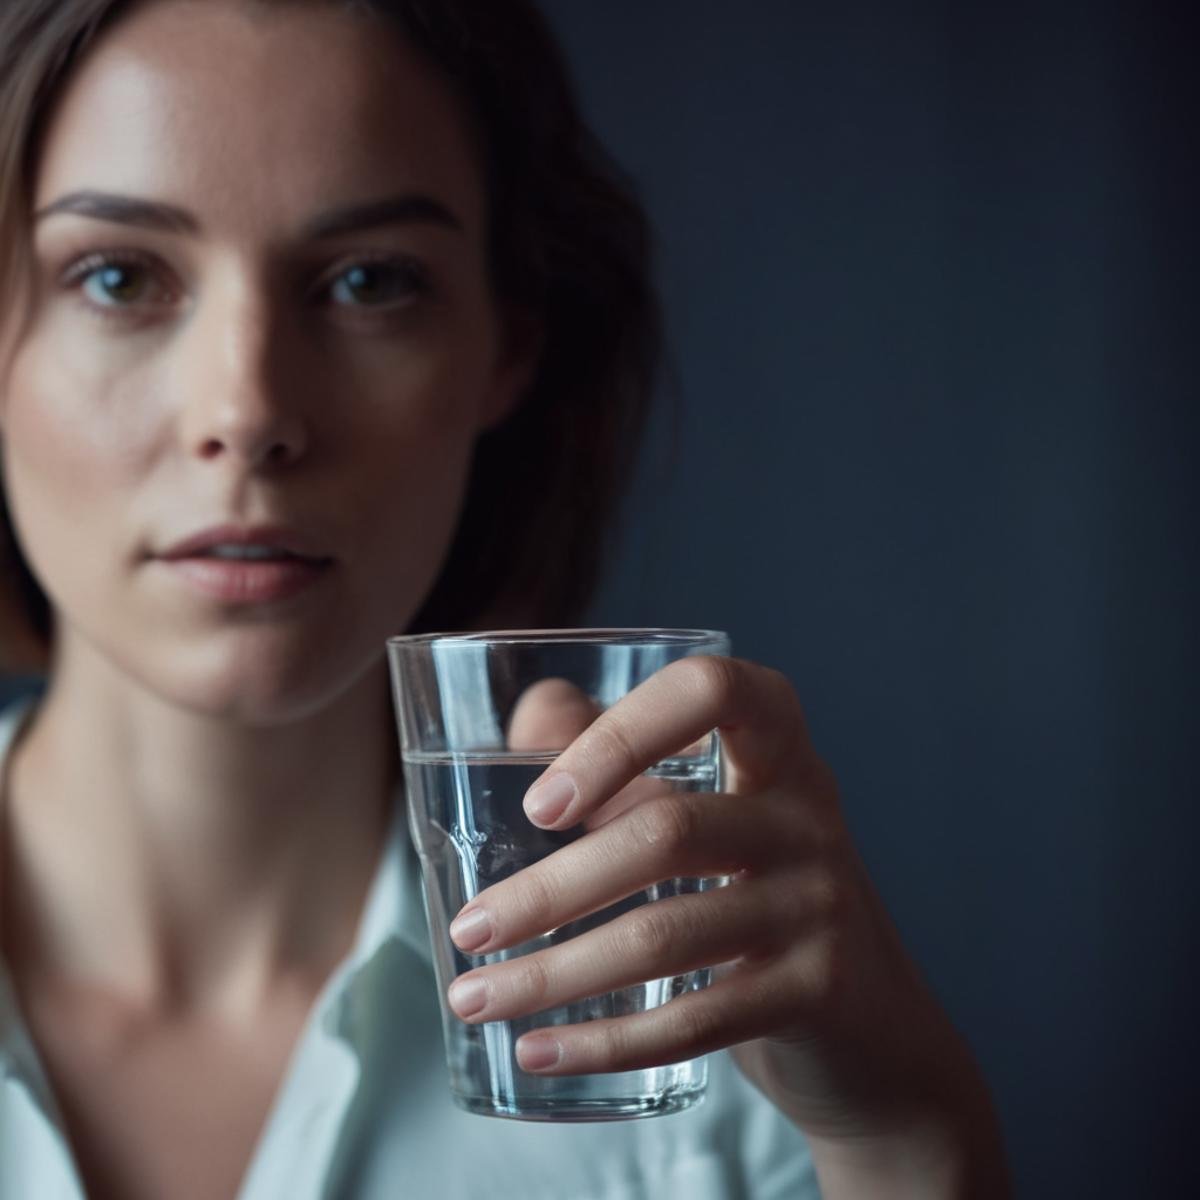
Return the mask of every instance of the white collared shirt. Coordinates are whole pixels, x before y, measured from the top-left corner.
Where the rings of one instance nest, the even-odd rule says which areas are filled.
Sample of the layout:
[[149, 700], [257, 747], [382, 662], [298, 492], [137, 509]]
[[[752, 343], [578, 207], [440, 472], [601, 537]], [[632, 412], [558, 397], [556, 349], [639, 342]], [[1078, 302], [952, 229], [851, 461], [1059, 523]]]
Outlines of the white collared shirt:
[[[742, 1077], [726, 1053], [711, 1055], [708, 1097], [700, 1105], [677, 1115], [621, 1122], [553, 1125], [468, 1115], [452, 1103], [446, 1078], [439, 1006], [417, 867], [398, 802], [381, 865], [372, 884], [353, 948], [322, 988], [295, 1047], [236, 1200], [677, 1200], [818, 1200], [819, 1192], [806, 1143], [799, 1131]], [[0, 1200], [83, 1200], [84, 1192], [56, 1102], [0, 958]], [[26, 699], [0, 713], [0, 770], [22, 719], [33, 707]]]

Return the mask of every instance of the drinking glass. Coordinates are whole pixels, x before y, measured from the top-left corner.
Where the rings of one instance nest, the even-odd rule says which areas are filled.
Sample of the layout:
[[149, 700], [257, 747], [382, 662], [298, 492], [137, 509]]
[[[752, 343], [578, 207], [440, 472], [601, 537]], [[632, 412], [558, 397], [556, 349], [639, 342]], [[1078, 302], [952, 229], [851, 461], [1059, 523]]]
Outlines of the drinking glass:
[[[458, 911], [481, 891], [587, 834], [582, 826], [554, 833], [532, 825], [521, 807], [527, 789], [594, 718], [668, 663], [692, 655], [728, 655], [729, 638], [720, 632], [650, 628], [517, 631], [410, 636], [388, 639], [388, 652], [406, 785], [409, 828], [418, 854], [440, 998], [450, 1085], [456, 1104], [474, 1113], [532, 1120], [577, 1121], [641, 1117], [682, 1111], [702, 1099], [708, 1076], [705, 1058], [641, 1070], [558, 1077], [526, 1074], [513, 1054], [516, 1040], [527, 1031], [643, 1012], [709, 983], [709, 968], [668, 976], [549, 1009], [515, 1020], [466, 1025], [446, 1004], [447, 988], [458, 975], [481, 965], [508, 960], [562, 942], [648, 902], [721, 884], [721, 879], [664, 879], [595, 913], [547, 931], [518, 946], [487, 955], [465, 954], [453, 944], [447, 929]], [[721, 788], [720, 743], [715, 730], [652, 766], [609, 801], [614, 810], [669, 791], [712, 792]]]

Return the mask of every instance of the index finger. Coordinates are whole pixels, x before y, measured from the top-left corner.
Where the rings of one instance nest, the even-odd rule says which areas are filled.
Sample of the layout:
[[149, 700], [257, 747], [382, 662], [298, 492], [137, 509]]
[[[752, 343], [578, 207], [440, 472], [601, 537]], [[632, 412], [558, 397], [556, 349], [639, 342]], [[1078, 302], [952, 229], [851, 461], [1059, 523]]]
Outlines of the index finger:
[[565, 829], [587, 817], [612, 794], [658, 762], [717, 730], [730, 768], [730, 791], [749, 792], [786, 777], [803, 778], [816, 763], [798, 700], [788, 680], [778, 672], [745, 660], [716, 656], [694, 656], [666, 665], [598, 717], [549, 767], [527, 792], [523, 806], [531, 821], [545, 829]]

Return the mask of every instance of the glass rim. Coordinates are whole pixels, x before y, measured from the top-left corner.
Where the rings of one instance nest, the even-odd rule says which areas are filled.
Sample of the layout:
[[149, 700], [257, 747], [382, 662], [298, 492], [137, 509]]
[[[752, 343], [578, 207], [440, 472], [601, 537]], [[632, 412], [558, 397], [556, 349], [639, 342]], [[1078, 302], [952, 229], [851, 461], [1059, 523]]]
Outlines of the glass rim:
[[398, 649], [415, 648], [434, 644], [474, 646], [482, 644], [511, 645], [568, 643], [602, 645], [665, 645], [696, 646], [729, 642], [729, 636], [725, 631], [660, 627], [591, 627], [452, 632], [444, 632], [391, 636], [386, 639], [387, 645]]

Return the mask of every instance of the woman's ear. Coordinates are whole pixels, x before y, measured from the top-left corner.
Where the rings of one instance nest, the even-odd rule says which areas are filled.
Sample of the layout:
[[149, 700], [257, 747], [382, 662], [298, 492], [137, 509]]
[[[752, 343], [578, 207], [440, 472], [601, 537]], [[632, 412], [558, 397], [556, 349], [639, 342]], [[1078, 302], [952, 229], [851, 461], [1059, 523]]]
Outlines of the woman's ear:
[[545, 338], [545, 323], [541, 314], [527, 308], [513, 306], [503, 311], [501, 325], [501, 339], [493, 369], [488, 393], [481, 408], [479, 432], [483, 433], [502, 423], [517, 408], [534, 381], [540, 368]]

